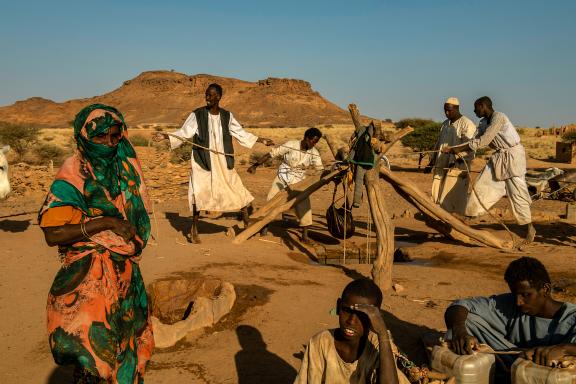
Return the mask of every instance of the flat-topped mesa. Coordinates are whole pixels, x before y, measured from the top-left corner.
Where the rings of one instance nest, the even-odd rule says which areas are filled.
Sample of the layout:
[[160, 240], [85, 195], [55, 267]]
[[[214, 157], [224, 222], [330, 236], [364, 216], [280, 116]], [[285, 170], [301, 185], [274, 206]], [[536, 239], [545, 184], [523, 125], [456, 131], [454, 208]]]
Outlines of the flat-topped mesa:
[[186, 94], [203, 96], [205, 90], [210, 83], [217, 83], [221, 85], [226, 89], [231, 89], [250, 85], [251, 83], [240, 80], [229, 78], [214, 76], [206, 74], [187, 75], [182, 73], [170, 71], [147, 71], [130, 80], [125, 81], [120, 89], [135, 87], [140, 89], [156, 93], [179, 91]]
[[224, 89], [221, 106], [233, 112], [241, 124], [251, 127], [275, 127], [310, 126], [318, 124], [345, 124], [349, 122], [346, 111], [322, 97], [319, 93], [313, 90], [311, 84], [305, 80], [276, 78], [272, 77], [254, 82], [205, 74], [190, 75], [173, 71], [157, 70], [141, 73], [132, 79], [123, 82], [121, 86], [103, 95], [87, 98], [56, 102], [42, 98], [34, 97], [8, 106], [0, 107], [0, 121], [27, 123], [45, 127], [66, 127], [80, 109], [92, 103], [100, 103], [114, 106], [123, 113], [127, 122], [131, 126], [142, 124], [158, 124], [179, 126], [195, 108], [205, 105], [205, 91], [209, 84], [218, 82]]
[[310, 93], [317, 94], [312, 88], [310, 83], [304, 80], [281, 78], [276, 78], [270, 77], [263, 80], [258, 80], [258, 86], [275, 90], [288, 90], [294, 92], [306, 94]]

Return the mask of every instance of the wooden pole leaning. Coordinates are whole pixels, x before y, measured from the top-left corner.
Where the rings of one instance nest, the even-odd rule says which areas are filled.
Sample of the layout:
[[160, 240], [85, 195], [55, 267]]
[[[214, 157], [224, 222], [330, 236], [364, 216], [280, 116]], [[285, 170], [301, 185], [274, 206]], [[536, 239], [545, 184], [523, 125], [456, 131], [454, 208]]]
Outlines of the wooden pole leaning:
[[273, 204], [269, 204], [259, 210], [261, 215], [233, 240], [234, 245], [242, 243], [257, 233], [265, 226], [275, 219], [280, 214], [292, 208], [297, 204], [301, 202], [308, 197], [314, 192], [348, 170], [346, 166], [344, 168], [333, 171], [323, 176], [310, 177], [302, 182], [294, 185], [296, 187], [308, 179], [310, 183], [307, 188], [291, 196], [287, 194], [276, 200], [272, 199], [269, 203], [275, 202]]
[[435, 204], [415, 186], [399, 177], [385, 167], [381, 167], [379, 171], [382, 176], [395, 188], [397, 192], [424, 214], [433, 220], [426, 223], [432, 225], [432, 227], [447, 236], [472, 245], [482, 245], [500, 249], [511, 249], [514, 243], [505, 241], [484, 230], [478, 230], [470, 227], [439, 206]]

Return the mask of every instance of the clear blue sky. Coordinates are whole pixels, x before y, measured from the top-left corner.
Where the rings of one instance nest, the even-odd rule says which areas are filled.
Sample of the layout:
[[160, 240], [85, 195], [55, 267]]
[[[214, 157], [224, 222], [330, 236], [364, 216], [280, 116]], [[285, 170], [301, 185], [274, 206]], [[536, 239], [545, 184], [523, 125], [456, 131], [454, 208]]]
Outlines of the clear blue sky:
[[576, 0], [484, 0], [459, 0], [255, 1], [121, 1], [22, 1], [2, 2], [0, 17], [0, 106], [34, 96], [40, 96], [57, 101], [98, 95], [112, 90], [145, 70], [170, 69], [188, 74], [207, 73], [253, 81], [271, 76], [305, 79], [325, 97], [343, 107], [355, 101], [364, 114], [382, 118], [425, 117], [442, 120], [442, 103], [447, 96], [459, 96], [464, 114], [473, 117], [472, 102], [484, 94], [493, 98], [496, 109], [504, 111], [516, 125], [547, 126], [576, 122]]

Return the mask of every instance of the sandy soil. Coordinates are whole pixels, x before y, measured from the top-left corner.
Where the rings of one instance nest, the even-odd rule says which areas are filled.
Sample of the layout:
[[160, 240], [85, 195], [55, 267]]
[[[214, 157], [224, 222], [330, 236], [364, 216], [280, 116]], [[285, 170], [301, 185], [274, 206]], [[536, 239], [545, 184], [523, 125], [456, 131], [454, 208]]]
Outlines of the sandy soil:
[[[203, 242], [200, 246], [186, 244], [183, 233], [189, 226], [184, 166], [166, 167], [166, 157], [152, 148], [139, 148], [155, 202], [153, 224], [154, 239], [144, 252], [141, 264], [146, 283], [162, 278], [203, 275], [221, 278], [235, 284], [238, 299], [232, 312], [214, 327], [192, 335], [171, 348], [154, 352], [146, 383], [290, 383], [296, 375], [304, 345], [314, 333], [337, 325], [337, 317], [329, 315], [343, 287], [357, 276], [369, 276], [371, 265], [350, 262], [344, 265], [329, 266], [313, 263], [314, 251], [299, 244], [296, 228], [278, 221], [272, 226], [270, 235], [264, 239], [256, 237], [240, 246], [234, 246], [224, 232], [230, 226], [239, 226], [233, 215], [217, 218], [203, 217], [200, 229]], [[576, 249], [576, 227], [562, 220], [566, 203], [555, 201], [538, 201], [533, 205], [538, 233], [537, 243], [522, 252], [507, 252], [478, 247], [469, 247], [444, 239], [414, 217], [415, 210], [386, 186], [388, 210], [394, 218], [398, 245], [409, 245], [414, 262], [394, 264], [394, 281], [405, 289], [385, 298], [386, 319], [400, 347], [419, 363], [426, 360], [418, 339], [423, 332], [444, 329], [443, 312], [452, 299], [465, 296], [497, 293], [507, 290], [502, 278], [503, 272], [509, 262], [522, 255], [537, 257], [549, 268], [560, 298], [576, 302]], [[0, 365], [0, 383], [70, 383], [70, 370], [55, 366], [49, 351], [45, 329], [45, 299], [59, 264], [56, 250], [46, 245], [33, 213], [4, 217], [23, 212], [34, 212], [41, 204], [44, 192], [22, 185], [11, 199], [0, 203], [0, 245], [4, 252], [0, 266], [0, 309], [2, 342]], [[315, 212], [314, 239], [334, 249], [343, 244], [326, 235], [324, 214], [332, 194], [332, 186], [327, 186], [311, 197]], [[254, 176], [246, 173], [247, 164], [237, 167], [243, 180], [256, 197], [255, 206], [263, 204], [274, 169], [260, 169]], [[392, 163], [404, 167], [397, 172], [426, 191], [430, 191], [430, 177], [415, 171], [415, 161], [391, 155]], [[355, 213], [358, 234], [346, 245], [366, 246], [367, 203]], [[13, 167], [13, 176], [23, 180], [40, 178], [37, 173], [50, 171], [21, 167]], [[500, 225], [488, 217], [474, 225], [506, 237]], [[494, 210], [510, 222], [508, 203], [504, 198]], [[530, 161], [532, 167], [547, 167], [548, 163]], [[173, 182], [162, 178], [170, 170]], [[173, 186], [167, 192], [162, 189], [163, 184]], [[22, 172], [34, 172], [25, 178]]]

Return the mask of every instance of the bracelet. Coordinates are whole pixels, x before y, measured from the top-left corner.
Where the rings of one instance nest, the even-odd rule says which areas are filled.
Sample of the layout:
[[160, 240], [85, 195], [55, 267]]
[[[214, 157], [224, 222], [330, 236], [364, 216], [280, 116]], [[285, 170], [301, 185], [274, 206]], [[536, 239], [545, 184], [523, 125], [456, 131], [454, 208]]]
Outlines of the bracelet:
[[91, 240], [90, 237], [85, 228], [85, 223], [83, 219], [80, 224], [80, 228], [83, 235], [86, 239]]

